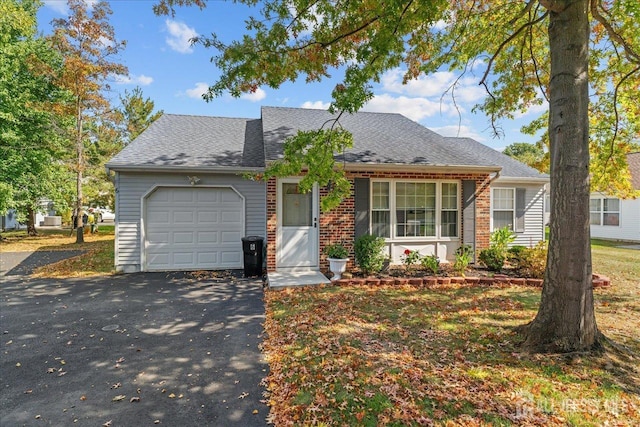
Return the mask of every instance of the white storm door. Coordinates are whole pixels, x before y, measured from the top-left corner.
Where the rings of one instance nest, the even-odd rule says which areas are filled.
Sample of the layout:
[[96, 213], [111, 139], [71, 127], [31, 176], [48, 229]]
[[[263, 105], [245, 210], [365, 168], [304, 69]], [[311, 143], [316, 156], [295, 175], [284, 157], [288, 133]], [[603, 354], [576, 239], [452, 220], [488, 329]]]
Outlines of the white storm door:
[[305, 269], [318, 268], [318, 235], [318, 189], [315, 184], [313, 190], [307, 193], [300, 193], [298, 186], [299, 179], [283, 179], [278, 182], [278, 235], [276, 252], [277, 268], [290, 269], [300, 268]]

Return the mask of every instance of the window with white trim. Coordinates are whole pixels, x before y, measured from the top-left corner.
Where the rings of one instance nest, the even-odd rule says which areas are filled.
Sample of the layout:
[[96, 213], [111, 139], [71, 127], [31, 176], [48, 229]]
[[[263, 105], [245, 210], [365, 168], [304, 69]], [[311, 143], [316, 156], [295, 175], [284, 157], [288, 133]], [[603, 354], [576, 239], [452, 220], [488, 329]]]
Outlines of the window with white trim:
[[457, 237], [458, 233], [458, 184], [454, 183], [442, 183], [441, 210], [441, 236], [446, 237]]
[[459, 229], [459, 184], [454, 182], [403, 181], [373, 181], [371, 187], [371, 226], [372, 234], [387, 238], [422, 238], [458, 237]]
[[590, 225], [615, 226], [619, 226], [620, 220], [620, 201], [616, 198], [609, 198], [598, 197], [590, 199]]
[[492, 188], [492, 200], [491, 204], [492, 208], [492, 230], [500, 229], [508, 226], [510, 230], [514, 230], [515, 220], [515, 188]]
[[371, 210], [372, 234], [381, 237], [390, 238], [390, 217], [391, 219], [389, 182], [373, 182], [372, 185]]

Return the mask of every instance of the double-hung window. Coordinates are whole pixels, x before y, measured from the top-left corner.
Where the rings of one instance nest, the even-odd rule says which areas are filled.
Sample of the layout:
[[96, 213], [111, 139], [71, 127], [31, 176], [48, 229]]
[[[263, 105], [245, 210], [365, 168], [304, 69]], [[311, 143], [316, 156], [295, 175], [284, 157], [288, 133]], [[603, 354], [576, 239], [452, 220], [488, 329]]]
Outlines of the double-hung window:
[[492, 195], [492, 221], [493, 225], [491, 229], [495, 230], [507, 227], [511, 230], [515, 230], [515, 188], [494, 188]]
[[458, 185], [455, 183], [442, 183], [441, 196], [441, 236], [446, 237], [457, 237], [458, 233]]
[[373, 181], [371, 188], [371, 228], [374, 235], [387, 238], [419, 238], [458, 237], [459, 225], [459, 204], [458, 183], [453, 182], [399, 181]]
[[391, 238], [390, 231], [391, 228], [390, 221], [391, 216], [389, 182], [372, 182], [372, 204], [371, 218], [372, 226], [372, 234], [380, 237]]
[[619, 226], [620, 218], [620, 201], [616, 198], [603, 198], [598, 197], [590, 199], [590, 225]]

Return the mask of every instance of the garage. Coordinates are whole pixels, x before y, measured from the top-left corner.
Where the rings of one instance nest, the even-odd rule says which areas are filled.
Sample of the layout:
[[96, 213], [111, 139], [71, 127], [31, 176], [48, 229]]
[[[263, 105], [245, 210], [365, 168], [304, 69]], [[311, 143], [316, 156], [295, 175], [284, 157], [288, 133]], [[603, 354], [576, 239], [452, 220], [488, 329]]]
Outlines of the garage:
[[241, 238], [244, 234], [244, 198], [231, 187], [156, 187], [144, 200], [144, 263], [147, 271], [218, 269], [242, 268], [242, 249]]

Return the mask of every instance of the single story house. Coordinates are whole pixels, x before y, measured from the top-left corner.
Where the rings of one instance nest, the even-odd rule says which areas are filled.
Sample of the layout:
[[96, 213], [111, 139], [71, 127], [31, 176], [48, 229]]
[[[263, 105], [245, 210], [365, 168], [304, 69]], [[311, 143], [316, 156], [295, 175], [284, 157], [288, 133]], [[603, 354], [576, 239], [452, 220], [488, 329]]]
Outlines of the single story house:
[[[640, 242], [640, 198], [630, 199], [622, 199], [602, 193], [595, 192], [590, 195], [590, 225], [591, 237], [596, 238], [635, 242]], [[631, 182], [634, 189], [640, 191], [640, 152], [627, 154], [627, 160], [631, 177]]]
[[544, 239], [544, 187], [549, 177], [472, 139], [444, 137], [399, 114], [363, 112], [342, 115], [340, 125], [353, 134], [354, 147], [336, 156], [352, 184], [352, 195], [330, 212], [320, 212], [319, 203], [327, 188], [316, 188], [302, 195], [297, 186], [300, 177], [272, 178], [266, 181], [248, 179], [248, 174], [261, 173], [269, 163], [281, 158], [284, 141], [299, 130], [316, 130], [335, 117], [326, 111], [296, 108], [262, 107], [260, 119], [188, 116], [165, 114], [107, 163], [107, 168], [115, 173], [116, 203], [115, 269], [122, 272], [243, 268], [241, 237], [251, 235], [263, 236], [266, 243], [266, 267], [268, 271], [326, 270], [327, 262], [322, 250], [329, 244], [344, 243], [352, 252], [355, 238], [368, 233], [384, 236], [392, 263], [400, 263], [405, 250], [418, 250], [422, 255], [435, 254], [443, 261], [453, 259], [455, 250], [463, 244], [471, 245], [476, 252], [488, 247], [491, 230], [509, 225], [517, 234], [516, 244], [531, 246]]

